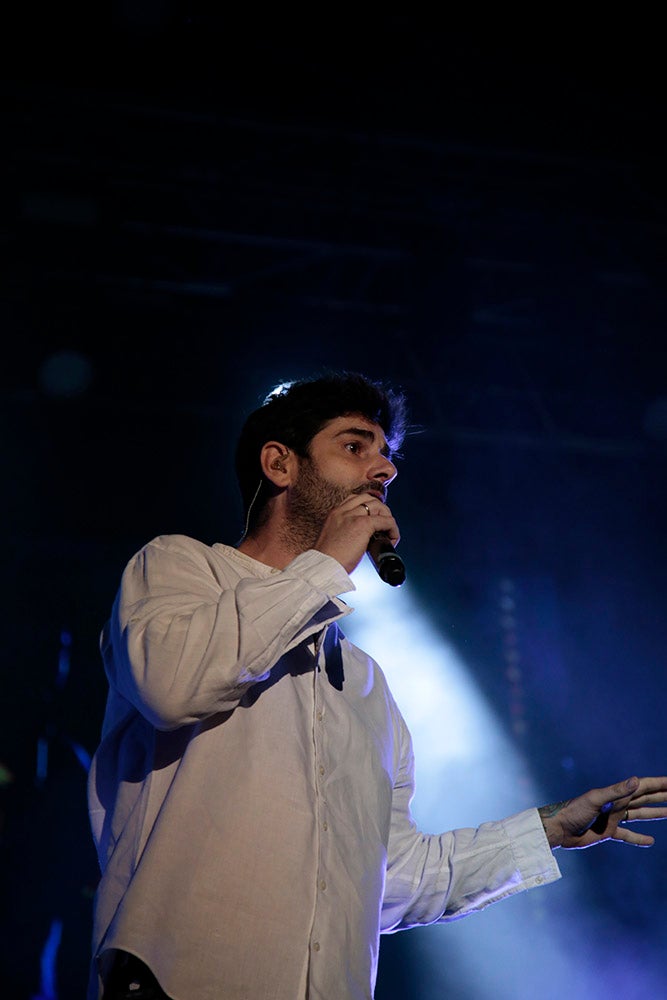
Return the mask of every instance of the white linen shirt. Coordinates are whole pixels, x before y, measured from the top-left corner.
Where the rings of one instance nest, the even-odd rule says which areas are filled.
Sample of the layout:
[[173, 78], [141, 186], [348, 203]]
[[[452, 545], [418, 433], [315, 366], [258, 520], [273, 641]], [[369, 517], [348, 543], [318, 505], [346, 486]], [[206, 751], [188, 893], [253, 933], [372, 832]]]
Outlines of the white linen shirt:
[[89, 774], [90, 817], [102, 872], [96, 898], [90, 998], [101, 995], [96, 959], [110, 948], [130, 951], [151, 967], [169, 997], [182, 1000], [369, 1000], [375, 983], [380, 932], [458, 918], [517, 891], [554, 880], [560, 875], [536, 809], [503, 820], [436, 835], [419, 833], [410, 815], [414, 770], [410, 736], [378, 664], [343, 637], [336, 623], [352, 611], [338, 596], [355, 588], [338, 561], [310, 549], [279, 572], [228, 546], [174, 535], [155, 538], [128, 563], [101, 645], [110, 688], [101, 741]]

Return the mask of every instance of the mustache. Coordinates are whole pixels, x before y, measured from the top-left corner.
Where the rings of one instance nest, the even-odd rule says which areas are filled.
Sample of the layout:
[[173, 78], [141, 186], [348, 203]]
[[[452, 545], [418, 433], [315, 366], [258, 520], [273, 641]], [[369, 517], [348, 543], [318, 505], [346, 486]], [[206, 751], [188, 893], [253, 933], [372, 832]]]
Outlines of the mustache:
[[369, 482], [358, 487], [352, 490], [352, 495], [358, 495], [372, 491], [380, 494], [383, 503], [386, 502], [387, 492], [386, 486], [381, 481], [369, 481]]

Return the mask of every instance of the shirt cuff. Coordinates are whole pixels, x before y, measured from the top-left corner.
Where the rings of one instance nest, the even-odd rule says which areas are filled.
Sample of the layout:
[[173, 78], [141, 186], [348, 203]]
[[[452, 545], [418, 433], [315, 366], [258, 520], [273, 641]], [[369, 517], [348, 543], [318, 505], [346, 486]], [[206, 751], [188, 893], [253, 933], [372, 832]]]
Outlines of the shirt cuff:
[[310, 549], [300, 554], [286, 566], [283, 572], [290, 575], [294, 575], [307, 582], [312, 588], [330, 596], [334, 596], [356, 590], [355, 585], [341, 564], [334, 558], [316, 550]]
[[517, 868], [521, 875], [526, 888], [547, 884], [560, 878], [561, 873], [548, 841], [538, 810], [533, 808], [506, 818], [502, 822], [511, 843], [513, 854], [516, 860]]

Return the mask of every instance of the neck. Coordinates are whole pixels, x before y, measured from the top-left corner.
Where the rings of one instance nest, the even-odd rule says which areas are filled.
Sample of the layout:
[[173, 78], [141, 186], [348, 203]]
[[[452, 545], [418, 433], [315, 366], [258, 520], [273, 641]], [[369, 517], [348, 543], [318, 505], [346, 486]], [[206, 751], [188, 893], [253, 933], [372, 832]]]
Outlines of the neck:
[[298, 555], [315, 545], [319, 531], [302, 531], [296, 532], [286, 524], [277, 525], [273, 523], [249, 532], [237, 546], [238, 550], [243, 552], [258, 561], [274, 568], [283, 569]]

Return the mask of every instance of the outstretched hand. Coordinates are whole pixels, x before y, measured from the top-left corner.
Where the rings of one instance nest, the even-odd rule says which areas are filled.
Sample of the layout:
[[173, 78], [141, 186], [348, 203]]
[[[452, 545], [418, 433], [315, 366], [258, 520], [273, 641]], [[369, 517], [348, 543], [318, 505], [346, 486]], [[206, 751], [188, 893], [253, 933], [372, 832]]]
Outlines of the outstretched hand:
[[562, 847], [568, 849], [589, 847], [610, 839], [620, 841], [632, 846], [646, 847], [653, 846], [654, 838], [630, 829], [625, 824], [640, 821], [660, 820], [667, 818], [667, 777], [632, 778], [604, 788], [593, 789], [576, 798], [540, 808], [539, 812], [551, 848]]

